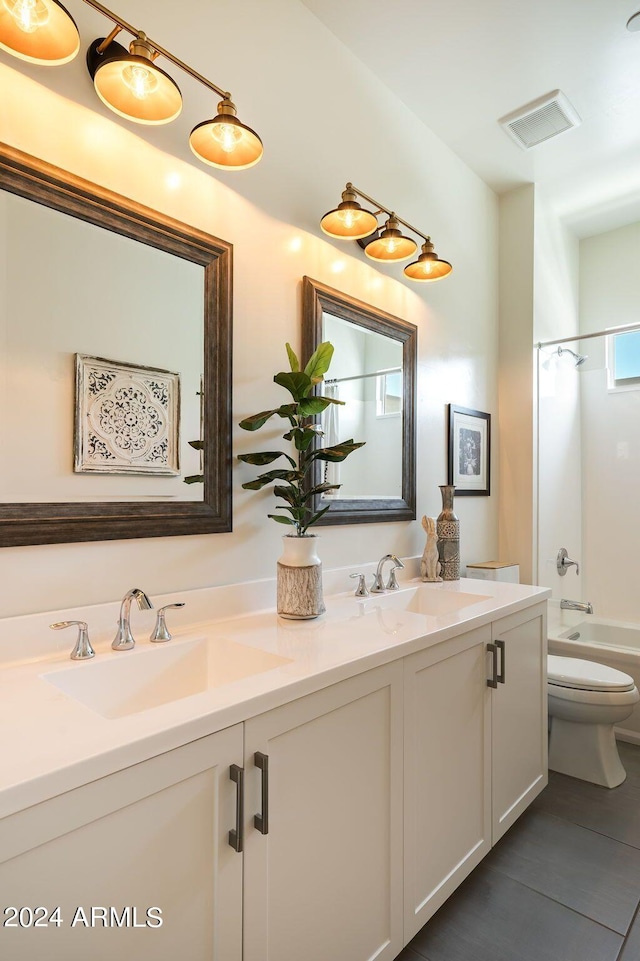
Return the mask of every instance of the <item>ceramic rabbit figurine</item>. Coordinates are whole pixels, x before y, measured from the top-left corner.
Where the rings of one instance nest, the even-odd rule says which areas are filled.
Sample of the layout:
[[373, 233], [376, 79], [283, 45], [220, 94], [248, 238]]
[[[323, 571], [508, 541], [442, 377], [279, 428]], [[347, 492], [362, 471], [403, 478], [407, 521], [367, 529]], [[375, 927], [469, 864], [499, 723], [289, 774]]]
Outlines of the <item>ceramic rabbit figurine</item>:
[[427, 540], [420, 565], [421, 580], [428, 582], [438, 582], [443, 580], [439, 575], [440, 569], [440, 563], [438, 557], [438, 553], [436, 529], [436, 522], [434, 518], [423, 516], [422, 521], [422, 525], [427, 535]]

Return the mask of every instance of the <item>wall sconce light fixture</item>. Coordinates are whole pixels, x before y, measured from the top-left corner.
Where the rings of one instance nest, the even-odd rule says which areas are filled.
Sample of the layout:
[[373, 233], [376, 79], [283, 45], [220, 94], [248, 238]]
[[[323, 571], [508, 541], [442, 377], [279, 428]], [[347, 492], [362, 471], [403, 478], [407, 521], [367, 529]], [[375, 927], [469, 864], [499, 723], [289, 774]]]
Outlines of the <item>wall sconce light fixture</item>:
[[[87, 51], [86, 62], [97, 94], [103, 103], [121, 117], [137, 123], [154, 125], [168, 123], [180, 114], [182, 107], [181, 91], [174, 80], [154, 63], [161, 55], [220, 97], [215, 117], [197, 125], [191, 132], [189, 142], [191, 150], [201, 161], [220, 169], [239, 170], [254, 166], [262, 158], [263, 146], [258, 134], [240, 121], [230, 95], [96, 0], [82, 0], [115, 24], [108, 36], [94, 40]], [[75, 21], [58, 0], [0, 0], [0, 48], [20, 58], [41, 64], [57, 65], [69, 62], [79, 51], [80, 39]], [[127, 50], [114, 39], [123, 29], [134, 37]]]
[[0, 48], [22, 60], [43, 65], [58, 65], [70, 62], [78, 53], [80, 46], [80, 38], [76, 23], [63, 5], [55, 0], [0, 0]]
[[[420, 282], [433, 282], [447, 276], [452, 270], [452, 264], [439, 258], [429, 237], [384, 206], [358, 189], [351, 183], [347, 183], [341, 203], [322, 217], [320, 224], [322, 230], [327, 234], [338, 239], [353, 239], [359, 242], [368, 257], [379, 262], [393, 262], [408, 259], [417, 249], [417, 243], [400, 231], [400, 223], [424, 240], [418, 260], [407, 265], [403, 271], [409, 279]], [[372, 211], [361, 208], [358, 197], [373, 205], [376, 209]], [[379, 229], [378, 216], [385, 212], [388, 217], [382, 230]]]

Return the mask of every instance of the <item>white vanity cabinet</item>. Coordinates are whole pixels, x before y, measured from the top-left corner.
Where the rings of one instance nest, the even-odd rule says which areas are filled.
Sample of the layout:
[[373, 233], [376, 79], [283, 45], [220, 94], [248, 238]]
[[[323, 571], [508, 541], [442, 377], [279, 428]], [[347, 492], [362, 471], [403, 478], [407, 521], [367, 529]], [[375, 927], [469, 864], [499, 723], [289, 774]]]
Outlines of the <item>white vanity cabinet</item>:
[[405, 942], [412, 938], [499, 839], [547, 783], [546, 644], [546, 604], [507, 617], [405, 658], [405, 728], [404, 745], [405, 833], [404, 838]]
[[545, 603], [496, 621], [493, 625], [493, 642], [497, 647], [497, 687], [492, 690], [492, 824], [493, 843], [498, 841], [548, 782], [547, 755], [548, 739], [546, 661], [547, 648], [546, 607]]
[[6, 912], [0, 919], [1, 961], [87, 961], [152, 961], [181, 958], [190, 961], [392, 961], [546, 784], [546, 603], [539, 603], [433, 644], [428, 635], [411, 642], [413, 653], [339, 681], [296, 697], [256, 716], [248, 705], [244, 721], [0, 819], [0, 910], [16, 908], [13, 926]]
[[245, 764], [247, 791], [245, 799], [244, 961], [392, 961], [403, 947], [402, 888], [402, 660], [344, 681], [245, 722]]
[[487, 645], [491, 639], [491, 626], [487, 625], [405, 658], [405, 733], [404, 748], [405, 820], [404, 853], [405, 942], [409, 940], [435, 912], [491, 848], [491, 693], [487, 685], [488, 656]]
[[[153, 961], [184, 958], [190, 961], [242, 961], [242, 857], [228, 845], [228, 832], [235, 827], [237, 787], [230, 779], [230, 765], [242, 765], [243, 735], [241, 723], [53, 798], [0, 821], [0, 957], [6, 961], [35, 961], [36, 957], [59, 961]], [[19, 911], [11, 925], [10, 906]]]

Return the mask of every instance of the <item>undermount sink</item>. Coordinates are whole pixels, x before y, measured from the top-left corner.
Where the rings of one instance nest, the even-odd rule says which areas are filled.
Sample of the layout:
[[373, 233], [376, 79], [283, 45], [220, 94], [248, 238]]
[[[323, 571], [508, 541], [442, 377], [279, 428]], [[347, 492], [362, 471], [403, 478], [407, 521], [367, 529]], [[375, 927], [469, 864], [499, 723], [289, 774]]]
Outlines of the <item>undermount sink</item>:
[[366, 610], [373, 610], [379, 608], [394, 610], [402, 610], [435, 617], [444, 616], [454, 613], [466, 607], [492, 599], [487, 595], [480, 595], [459, 591], [449, 591], [436, 587], [422, 585], [411, 588], [382, 594], [371, 594], [369, 598], [361, 601]]
[[289, 659], [222, 638], [211, 639], [202, 638], [155, 648], [107, 655], [103, 659], [40, 675], [44, 680], [105, 718], [120, 718], [216, 688], [290, 663]]

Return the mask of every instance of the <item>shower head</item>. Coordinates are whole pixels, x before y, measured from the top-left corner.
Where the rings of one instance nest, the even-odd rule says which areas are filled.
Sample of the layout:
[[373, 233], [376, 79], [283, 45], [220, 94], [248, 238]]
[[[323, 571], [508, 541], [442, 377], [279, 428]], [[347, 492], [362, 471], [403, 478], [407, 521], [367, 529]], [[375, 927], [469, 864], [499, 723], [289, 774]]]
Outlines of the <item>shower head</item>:
[[580, 366], [588, 359], [587, 355], [582, 355], [573, 351], [568, 348], [564, 348], [559, 346], [557, 353], [560, 358], [564, 353], [571, 355], [574, 359], [574, 365], [576, 368]]

